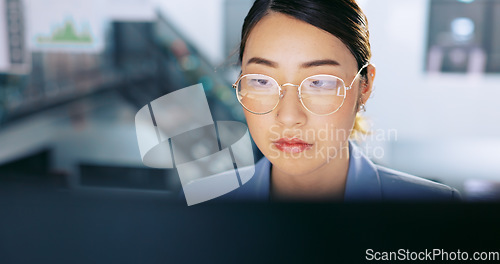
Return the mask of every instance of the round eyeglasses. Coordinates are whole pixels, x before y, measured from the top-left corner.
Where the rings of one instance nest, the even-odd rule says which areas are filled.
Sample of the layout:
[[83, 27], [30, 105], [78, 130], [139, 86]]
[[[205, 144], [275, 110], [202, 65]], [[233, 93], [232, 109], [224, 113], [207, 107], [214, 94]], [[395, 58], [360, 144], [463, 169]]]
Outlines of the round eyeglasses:
[[366, 63], [357, 73], [350, 85], [346, 87], [344, 82], [341, 78], [331, 75], [317, 75], [311, 76], [303, 80], [300, 85], [296, 85], [289, 83], [279, 85], [277, 81], [271, 77], [261, 74], [249, 74], [241, 75], [233, 85], [235, 89], [238, 100], [243, 107], [250, 112], [256, 114], [267, 114], [275, 109], [284, 95], [283, 86], [289, 86], [298, 87], [298, 93], [299, 99], [306, 110], [316, 115], [320, 116], [333, 114], [340, 109], [344, 102], [346, 97], [346, 91], [350, 89], [363, 69], [370, 65]]

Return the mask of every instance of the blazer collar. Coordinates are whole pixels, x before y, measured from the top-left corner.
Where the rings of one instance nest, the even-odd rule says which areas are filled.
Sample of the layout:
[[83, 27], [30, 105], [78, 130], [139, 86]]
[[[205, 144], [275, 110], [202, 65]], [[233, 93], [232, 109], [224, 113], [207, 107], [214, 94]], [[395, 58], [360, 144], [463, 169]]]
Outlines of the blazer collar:
[[350, 157], [348, 173], [344, 197], [344, 201], [358, 201], [365, 200], [376, 201], [382, 199], [382, 192], [379, 174], [375, 164], [371, 161], [360, 151], [356, 145], [349, 141]]

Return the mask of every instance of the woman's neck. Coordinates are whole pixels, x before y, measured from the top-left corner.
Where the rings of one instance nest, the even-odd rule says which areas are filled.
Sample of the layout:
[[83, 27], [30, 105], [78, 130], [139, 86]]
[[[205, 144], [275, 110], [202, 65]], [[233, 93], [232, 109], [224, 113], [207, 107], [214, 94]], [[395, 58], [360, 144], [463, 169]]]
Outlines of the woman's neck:
[[342, 155], [338, 158], [330, 161], [314, 171], [310, 172], [306, 174], [294, 175], [287, 174], [280, 170], [276, 166], [272, 166], [271, 173], [271, 190], [272, 199], [279, 200], [299, 200], [322, 201], [339, 201], [343, 200], [349, 165], [349, 152], [346, 147], [346, 155]]

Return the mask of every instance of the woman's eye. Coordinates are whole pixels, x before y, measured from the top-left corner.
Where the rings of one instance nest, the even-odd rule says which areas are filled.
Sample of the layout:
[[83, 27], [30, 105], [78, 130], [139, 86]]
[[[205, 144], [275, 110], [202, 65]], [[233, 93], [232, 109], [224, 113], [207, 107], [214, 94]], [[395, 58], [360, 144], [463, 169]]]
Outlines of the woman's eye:
[[267, 80], [260, 79], [256, 81], [261, 85], [267, 85], [268, 84], [268, 80]]
[[310, 82], [310, 87], [313, 88], [329, 89], [333, 89], [336, 88], [336, 83], [335, 81], [323, 80], [315, 80]]
[[321, 85], [324, 84], [324, 82], [322, 81], [313, 81], [312, 84], [314, 86], [319, 87], [323, 86]]
[[250, 82], [251, 85], [255, 87], [270, 87], [272, 84], [269, 80], [265, 79], [252, 79]]

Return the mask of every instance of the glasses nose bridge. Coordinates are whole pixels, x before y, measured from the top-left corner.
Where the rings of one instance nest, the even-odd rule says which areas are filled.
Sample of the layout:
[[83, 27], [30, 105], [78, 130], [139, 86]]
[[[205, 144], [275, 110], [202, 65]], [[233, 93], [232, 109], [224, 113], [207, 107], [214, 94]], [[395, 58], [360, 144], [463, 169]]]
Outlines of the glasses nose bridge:
[[[284, 96], [285, 90], [284, 91], [283, 87], [286, 86], [296, 87], [297, 89], [301, 86], [299, 85], [298, 85], [290, 83], [284, 83], [286, 84], [279, 85], [280, 89], [280, 99]], [[300, 92], [299, 94], [299, 100], [300, 98]]]
[[299, 87], [299, 85], [297, 85], [290, 83], [286, 83], [279, 86], [281, 87], [286, 86]]

